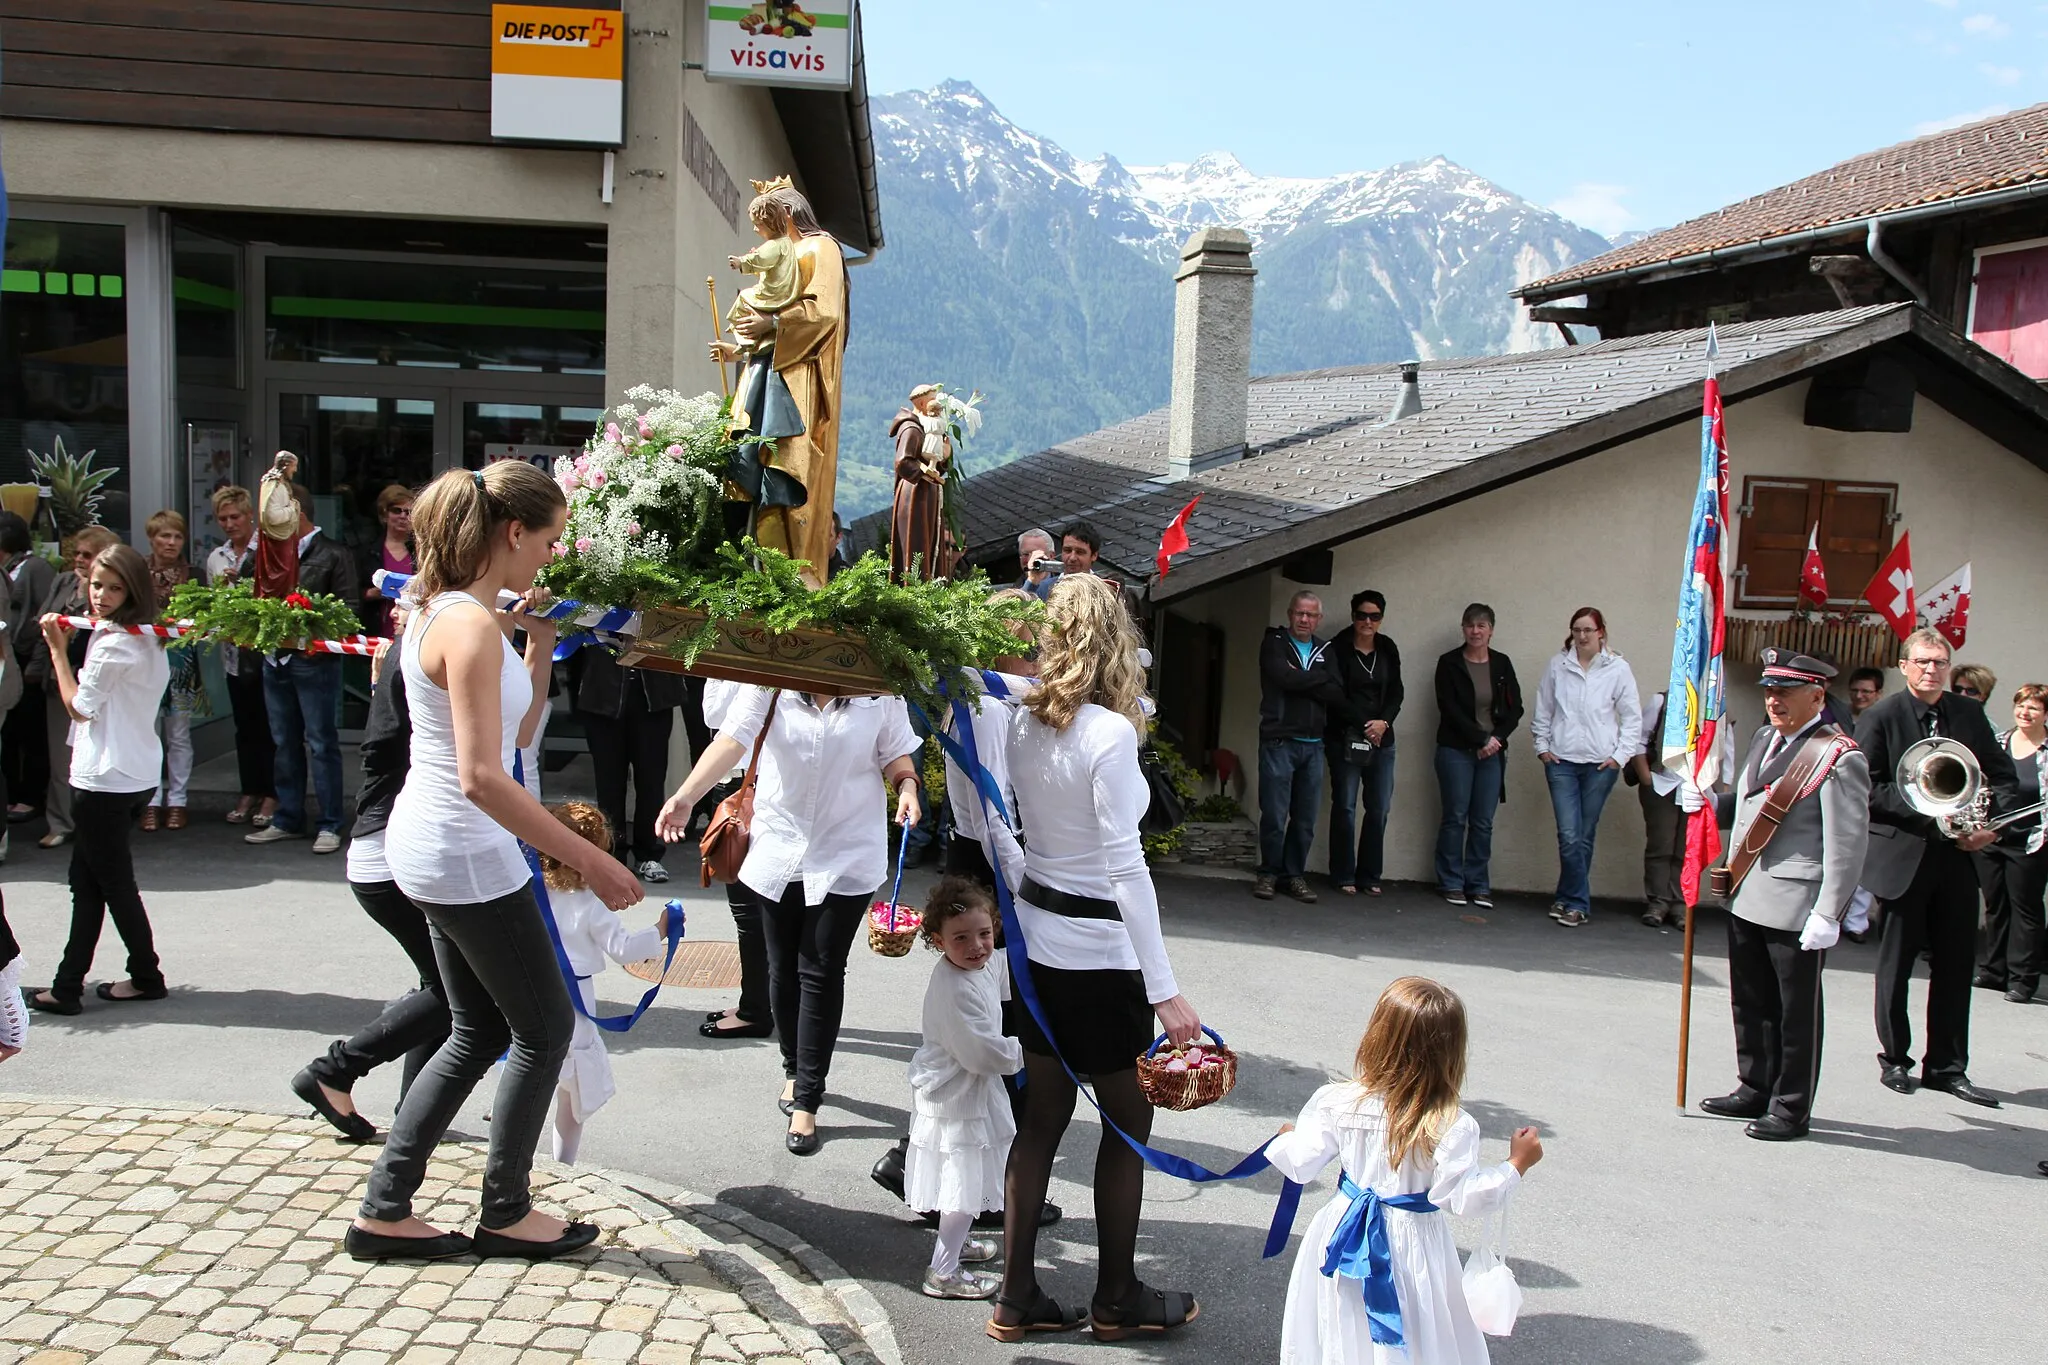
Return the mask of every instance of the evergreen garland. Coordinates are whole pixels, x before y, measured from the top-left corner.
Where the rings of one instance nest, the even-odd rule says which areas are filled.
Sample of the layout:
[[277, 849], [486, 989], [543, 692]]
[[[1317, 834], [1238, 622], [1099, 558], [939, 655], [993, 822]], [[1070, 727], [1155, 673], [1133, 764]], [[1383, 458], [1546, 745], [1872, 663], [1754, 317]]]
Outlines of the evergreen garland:
[[172, 648], [193, 646], [206, 639], [223, 640], [241, 647], [266, 653], [301, 648], [308, 640], [345, 638], [361, 632], [361, 623], [351, 606], [340, 598], [326, 594], [311, 595], [295, 592], [282, 599], [256, 597], [252, 584], [242, 581], [212, 587], [193, 579], [176, 587], [160, 619], [163, 624], [188, 623], [189, 633], [170, 642]]

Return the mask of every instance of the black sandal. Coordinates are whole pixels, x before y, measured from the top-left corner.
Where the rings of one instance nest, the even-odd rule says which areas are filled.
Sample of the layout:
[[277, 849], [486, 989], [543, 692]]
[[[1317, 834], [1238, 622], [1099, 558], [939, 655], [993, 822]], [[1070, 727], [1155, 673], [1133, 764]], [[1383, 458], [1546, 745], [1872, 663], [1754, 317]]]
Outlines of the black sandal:
[[1019, 1321], [1012, 1324], [1000, 1323], [993, 1314], [984, 1328], [988, 1337], [1007, 1344], [1014, 1344], [1030, 1333], [1066, 1332], [1076, 1330], [1082, 1325], [1084, 1315], [1076, 1309], [1071, 1315], [1040, 1288], [1034, 1288], [1034, 1296], [1028, 1308], [1000, 1295], [996, 1301], [999, 1308], [1006, 1307], [1020, 1313]]
[[1090, 1323], [1092, 1332], [1099, 1341], [1117, 1341], [1136, 1334], [1160, 1334], [1174, 1330], [1194, 1320], [1199, 1316], [1199, 1306], [1194, 1296], [1185, 1292], [1154, 1290], [1139, 1281], [1117, 1307], [1117, 1321], [1106, 1323], [1099, 1308], [1091, 1302]]

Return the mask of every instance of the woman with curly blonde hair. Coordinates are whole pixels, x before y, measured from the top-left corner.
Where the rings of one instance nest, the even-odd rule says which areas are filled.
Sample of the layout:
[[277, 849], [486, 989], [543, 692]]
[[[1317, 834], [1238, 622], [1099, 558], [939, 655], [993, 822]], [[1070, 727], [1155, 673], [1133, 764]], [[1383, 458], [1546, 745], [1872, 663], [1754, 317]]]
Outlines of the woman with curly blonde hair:
[[[1137, 757], [1142, 730], [1140, 642], [1114, 584], [1076, 573], [1053, 589], [1037, 685], [1011, 722], [1008, 755], [1020, 826], [1029, 831], [1015, 907], [1024, 942], [1008, 945], [1013, 975], [1025, 957], [1045, 1027], [1025, 1012], [1017, 1016], [1028, 1081], [1025, 1111], [1006, 1171], [1006, 1272], [988, 1335], [1012, 1343], [1027, 1333], [1070, 1330], [1082, 1321], [1045, 1294], [1036, 1277], [1035, 1244], [1051, 1166], [1072, 1115], [1077, 1090], [1061, 1062], [1092, 1079], [1097, 1100], [1117, 1127], [1141, 1142], [1149, 1136], [1152, 1112], [1136, 1081], [1136, 1059], [1151, 1041], [1154, 1015], [1176, 1045], [1198, 1037], [1201, 1020], [1175, 983], [1138, 831], [1150, 797]], [[1088, 1316], [1099, 1340], [1165, 1332], [1195, 1318], [1198, 1306], [1190, 1293], [1153, 1290], [1138, 1281], [1133, 1260], [1145, 1170], [1136, 1152], [1104, 1126], [1094, 1170], [1099, 1272]]]

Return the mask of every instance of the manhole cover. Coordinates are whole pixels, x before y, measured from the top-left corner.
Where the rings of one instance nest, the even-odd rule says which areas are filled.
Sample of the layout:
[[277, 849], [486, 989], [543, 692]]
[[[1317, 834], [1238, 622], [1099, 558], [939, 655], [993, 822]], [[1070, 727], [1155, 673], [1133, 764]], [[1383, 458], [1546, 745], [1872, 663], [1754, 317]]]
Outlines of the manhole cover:
[[652, 982], [658, 979], [665, 985], [687, 989], [735, 989], [741, 984], [741, 971], [737, 945], [728, 941], [704, 941], [681, 943], [665, 977], [660, 972], [660, 957], [626, 965], [625, 970], [639, 979]]

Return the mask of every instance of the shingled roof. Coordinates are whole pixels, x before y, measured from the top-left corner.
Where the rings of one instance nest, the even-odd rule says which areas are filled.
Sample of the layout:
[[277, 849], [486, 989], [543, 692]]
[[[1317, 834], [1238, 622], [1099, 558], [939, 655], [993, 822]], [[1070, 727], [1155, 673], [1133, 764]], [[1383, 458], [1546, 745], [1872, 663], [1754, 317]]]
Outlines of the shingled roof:
[[1737, 254], [1787, 236], [1837, 226], [1848, 232], [1868, 219], [2033, 184], [2048, 191], [2048, 103], [1904, 142], [1844, 161], [1834, 167], [1643, 238], [1520, 288], [1516, 296], [1534, 302], [1575, 294], [1595, 280], [1664, 266], [1709, 252]]
[[[1249, 385], [1248, 456], [1189, 478], [1171, 478], [1167, 463], [1167, 411], [1163, 408], [971, 477], [965, 486], [963, 527], [972, 559], [999, 559], [1022, 529], [1087, 518], [1103, 533], [1106, 564], [1135, 580], [1151, 579], [1159, 535], [1175, 513], [1199, 492], [1203, 501], [1189, 525], [1193, 545], [1151, 589], [1153, 600], [1167, 600], [1447, 504], [1700, 414], [1706, 332], [1690, 329], [1528, 353], [1424, 362], [1419, 378], [1424, 410], [1393, 425], [1380, 425], [1395, 401], [1400, 366], [1383, 364], [1258, 378]], [[1951, 405], [1998, 410], [1996, 417], [1959, 413], [2048, 468], [2048, 396], [2035, 384], [1908, 303], [1730, 325], [1719, 332], [1722, 386], [1731, 401], [1869, 347], [1907, 337], [1988, 383], [2005, 400]]]

